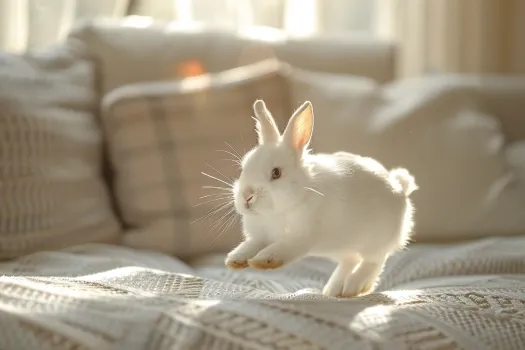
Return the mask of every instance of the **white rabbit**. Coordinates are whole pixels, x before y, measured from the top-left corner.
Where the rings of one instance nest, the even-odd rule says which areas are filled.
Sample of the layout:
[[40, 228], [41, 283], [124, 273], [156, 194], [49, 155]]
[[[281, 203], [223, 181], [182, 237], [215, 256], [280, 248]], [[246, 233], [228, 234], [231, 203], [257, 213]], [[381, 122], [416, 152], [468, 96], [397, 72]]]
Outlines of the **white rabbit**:
[[312, 106], [309, 101], [300, 106], [290, 119], [284, 133], [280, 134], [275, 122], [262, 100], [257, 100], [254, 105], [259, 145], [243, 157], [241, 175], [234, 184], [233, 191], [235, 208], [242, 216], [244, 241], [228, 254], [224, 264], [232, 268], [275, 269], [305, 256], [317, 256], [332, 259], [338, 264], [323, 290], [324, 295], [339, 297], [351, 297], [372, 292], [388, 256], [405, 246], [410, 237], [413, 224], [413, 207], [408, 197], [417, 187], [414, 179], [406, 169], [387, 170], [376, 160], [344, 152], [329, 154], [311, 154], [307, 148], [313, 132], [314, 119]]

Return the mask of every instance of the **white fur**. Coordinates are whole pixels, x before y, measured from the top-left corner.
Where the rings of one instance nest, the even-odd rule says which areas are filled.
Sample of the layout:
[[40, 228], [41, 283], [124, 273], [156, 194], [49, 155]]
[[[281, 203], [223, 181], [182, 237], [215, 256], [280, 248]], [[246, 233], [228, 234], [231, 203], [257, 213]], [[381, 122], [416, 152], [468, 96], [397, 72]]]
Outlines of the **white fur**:
[[[408, 195], [417, 188], [413, 177], [404, 169], [387, 170], [376, 160], [344, 152], [329, 154], [310, 154], [306, 149], [307, 143], [296, 149], [288, 134], [292, 134], [295, 127], [293, 118], [304, 121], [310, 119], [313, 130], [313, 113], [310, 104], [294, 113], [285, 132], [273, 142], [262, 144], [245, 155], [242, 164], [243, 170], [234, 187], [235, 208], [242, 216], [245, 240], [228, 255], [225, 263], [232, 267], [276, 268], [305, 256], [318, 256], [335, 260], [338, 264], [323, 291], [325, 295], [350, 297], [370, 292], [376, 283], [388, 256], [406, 245], [413, 226], [413, 208]], [[255, 195], [250, 207], [246, 208], [242, 192], [249, 186], [254, 189]], [[271, 181], [272, 167], [279, 167], [283, 170], [281, 178]], [[301, 132], [307, 132], [303, 122]], [[307, 112], [312, 115], [295, 116]]]

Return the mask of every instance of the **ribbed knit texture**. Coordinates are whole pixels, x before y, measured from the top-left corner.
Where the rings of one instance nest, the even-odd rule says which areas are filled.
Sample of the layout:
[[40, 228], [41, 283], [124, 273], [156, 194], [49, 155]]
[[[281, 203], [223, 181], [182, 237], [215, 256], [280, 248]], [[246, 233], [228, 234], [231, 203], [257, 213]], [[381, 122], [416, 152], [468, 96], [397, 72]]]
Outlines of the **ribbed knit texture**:
[[98, 102], [94, 81], [94, 65], [88, 60], [83, 58], [80, 47], [63, 46], [35, 54], [22, 56], [0, 54], [0, 259], [11, 258], [37, 250], [62, 248], [73, 244], [106, 241], [118, 236], [119, 227], [111, 209], [107, 188], [101, 176], [102, 134], [95, 114]]
[[174, 258], [158, 253], [104, 245], [79, 246], [62, 251], [37, 253], [0, 266], [0, 349], [33, 350], [113, 349], [118, 350], [184, 350], [291, 349], [364, 350], [371, 349], [400, 350], [429, 349], [516, 350], [525, 348], [525, 237], [485, 239], [465, 245], [413, 247], [394, 256], [388, 261], [377, 292], [365, 297], [341, 300], [324, 297], [319, 293], [335, 265], [323, 260], [303, 260], [275, 271], [226, 270], [221, 257], [195, 262], [189, 266]]

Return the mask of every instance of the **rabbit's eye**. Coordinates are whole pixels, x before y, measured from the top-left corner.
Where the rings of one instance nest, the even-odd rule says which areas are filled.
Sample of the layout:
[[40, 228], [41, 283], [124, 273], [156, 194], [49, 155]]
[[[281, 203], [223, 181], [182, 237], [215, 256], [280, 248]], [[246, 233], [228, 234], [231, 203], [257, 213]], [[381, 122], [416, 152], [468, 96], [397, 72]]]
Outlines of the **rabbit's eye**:
[[271, 179], [274, 180], [279, 179], [281, 176], [281, 169], [278, 167], [276, 167], [272, 169], [271, 175]]

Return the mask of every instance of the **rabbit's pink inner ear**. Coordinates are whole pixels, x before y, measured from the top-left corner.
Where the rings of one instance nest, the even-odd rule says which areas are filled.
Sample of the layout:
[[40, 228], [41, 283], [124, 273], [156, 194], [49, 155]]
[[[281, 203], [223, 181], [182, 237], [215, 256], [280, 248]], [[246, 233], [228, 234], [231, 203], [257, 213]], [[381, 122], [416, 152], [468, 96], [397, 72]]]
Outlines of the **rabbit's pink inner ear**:
[[311, 139], [313, 132], [314, 119], [312, 106], [310, 102], [305, 102], [294, 114], [290, 120], [289, 124], [285, 133], [286, 134], [291, 133], [285, 136], [289, 141], [294, 149], [298, 151], [303, 151], [309, 143]]

